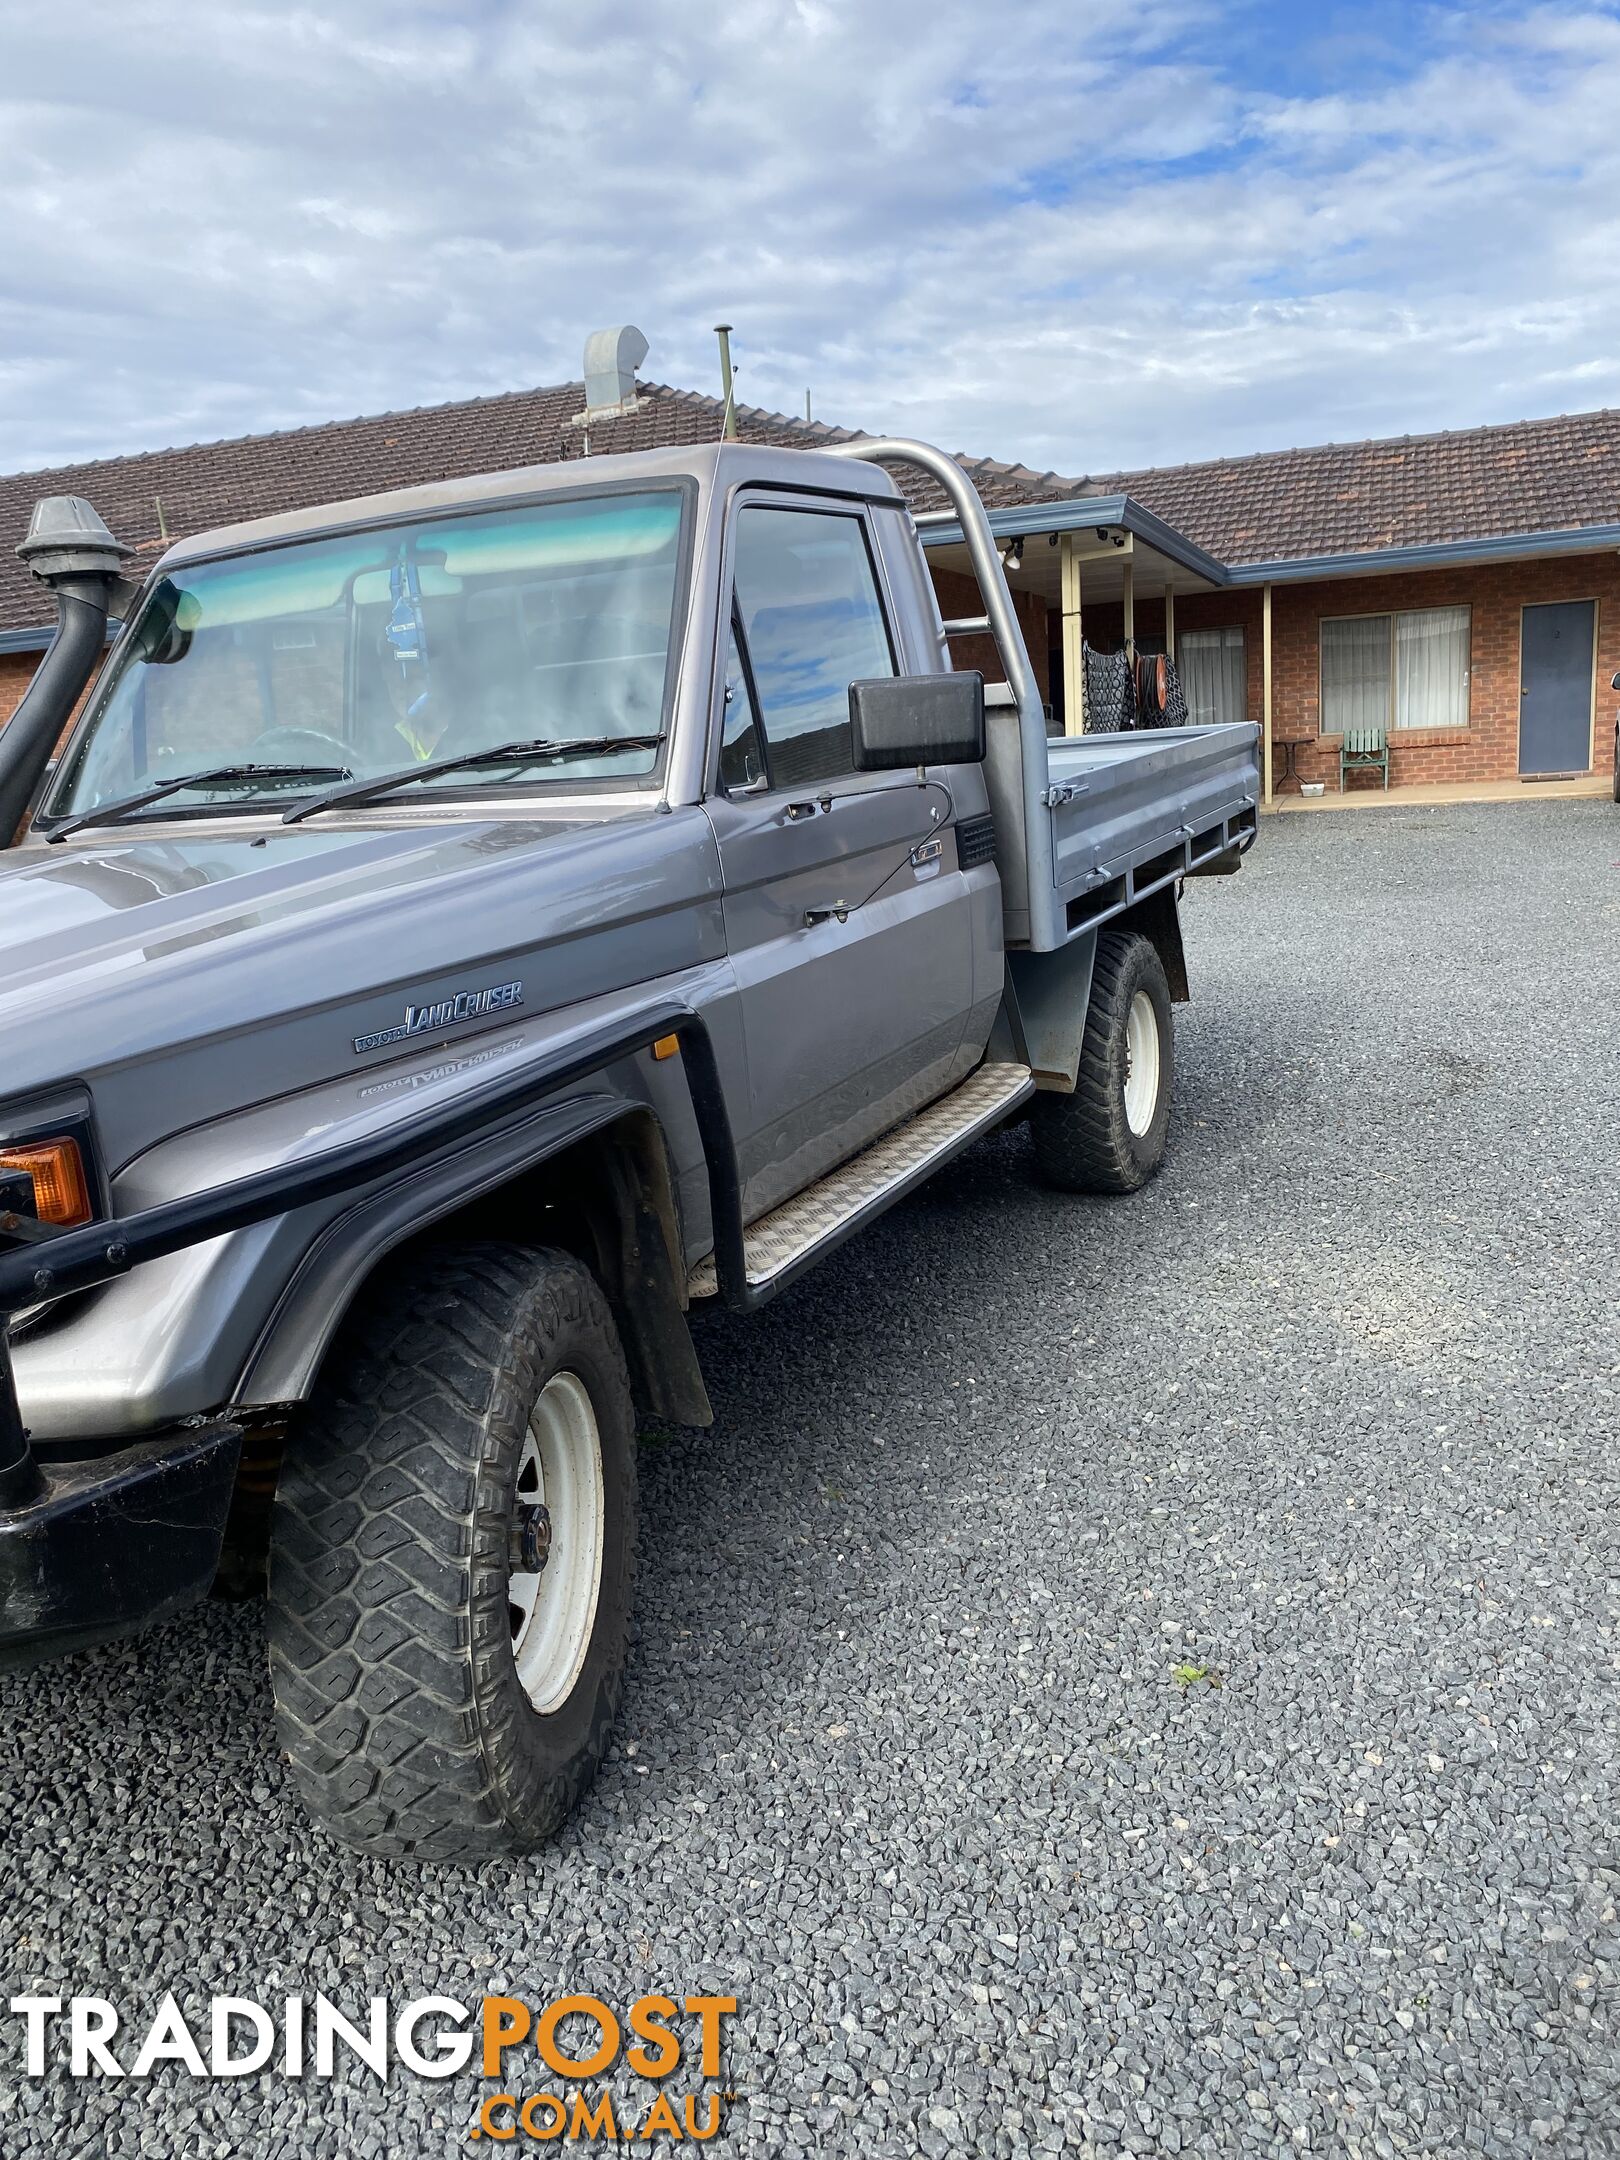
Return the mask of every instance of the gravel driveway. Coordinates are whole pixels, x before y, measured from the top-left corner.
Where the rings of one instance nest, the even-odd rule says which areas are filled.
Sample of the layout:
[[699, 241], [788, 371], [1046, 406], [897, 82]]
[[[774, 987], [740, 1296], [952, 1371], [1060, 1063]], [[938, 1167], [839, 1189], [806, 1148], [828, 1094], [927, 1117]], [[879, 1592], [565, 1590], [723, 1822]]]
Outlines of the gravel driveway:
[[[326, 1992], [353, 2010], [367, 1995], [735, 1992], [726, 2153], [1620, 2153], [1620, 1330], [1620, 811], [1563, 802], [1276, 820], [1240, 877], [1191, 888], [1186, 928], [1196, 1001], [1182, 1016], [1177, 1111], [1166, 1173], [1134, 1202], [1075, 1202], [1036, 1188], [1022, 1130], [989, 1141], [757, 1319], [703, 1329], [717, 1428], [647, 1435], [640, 1637], [620, 1739], [591, 1799], [554, 1852], [475, 1875], [360, 1863], [312, 1835], [293, 1807], [270, 1737], [259, 1609], [209, 1607], [137, 1644], [0, 1684], [0, 1973], [12, 1991], [106, 1992], [147, 2017], [162, 1994]], [[476, 2080], [193, 2083], [164, 2069], [143, 2085], [21, 2077], [17, 2026], [0, 2046], [0, 2147], [8, 2156], [465, 2153]]]

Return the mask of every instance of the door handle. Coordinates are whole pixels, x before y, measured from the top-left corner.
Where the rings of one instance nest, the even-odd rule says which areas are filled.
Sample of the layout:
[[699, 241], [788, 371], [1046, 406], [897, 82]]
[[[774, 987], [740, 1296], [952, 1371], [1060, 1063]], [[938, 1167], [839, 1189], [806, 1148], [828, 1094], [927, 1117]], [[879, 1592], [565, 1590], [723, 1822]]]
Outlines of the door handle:
[[[785, 814], [789, 822], [799, 822], [816, 815], [818, 805], [813, 802], [797, 801], [786, 804]], [[829, 803], [822, 807], [831, 807]]]
[[831, 906], [806, 910], [804, 919], [805, 927], [812, 927], [830, 920], [835, 920], [841, 924], [847, 923], [852, 909], [848, 903], [837, 903]]

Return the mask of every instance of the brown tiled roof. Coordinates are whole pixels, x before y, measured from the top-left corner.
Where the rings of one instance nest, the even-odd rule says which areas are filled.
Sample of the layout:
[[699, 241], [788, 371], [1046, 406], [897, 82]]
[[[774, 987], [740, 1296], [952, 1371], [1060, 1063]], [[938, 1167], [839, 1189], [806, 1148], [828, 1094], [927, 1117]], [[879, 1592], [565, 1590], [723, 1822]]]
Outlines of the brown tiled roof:
[[[1236, 565], [1620, 522], [1620, 411], [1603, 411], [1492, 427], [1291, 450], [1073, 479], [964, 454], [960, 459], [990, 508], [1078, 495], [1127, 493], [1220, 561]], [[84, 494], [135, 552], [132, 570], [152, 560], [172, 538], [234, 521], [397, 487], [582, 456], [582, 385], [572, 383], [0, 478], [0, 631], [44, 628], [52, 616], [48, 600], [11, 554], [36, 499], [55, 492]], [[719, 434], [721, 403], [701, 394], [647, 383], [636, 412], [592, 424], [591, 449], [606, 453], [713, 440]], [[736, 422], [743, 439], [798, 448], [846, 439], [854, 432], [741, 405]], [[938, 508], [943, 499], [932, 483], [901, 472], [914, 508]]]
[[[585, 403], [580, 382], [466, 401], [0, 477], [0, 631], [44, 628], [53, 618], [49, 598], [12, 554], [36, 500], [70, 492], [88, 498], [118, 537], [135, 547], [130, 574], [136, 574], [175, 538], [240, 520], [401, 487], [584, 456], [581, 430], [569, 424]], [[643, 383], [637, 411], [591, 424], [591, 451], [600, 454], [712, 441], [720, 434], [721, 401], [698, 393]], [[1076, 483], [1016, 466], [963, 458], [986, 501], [994, 506], [1072, 492]], [[847, 438], [853, 431], [739, 406], [737, 431], [745, 440], [806, 448]], [[938, 507], [945, 498], [925, 480], [912, 485], [901, 476], [916, 507]]]
[[1315, 447], [1098, 476], [1084, 483], [1088, 493], [1127, 493], [1225, 564], [1273, 561], [1620, 523], [1620, 411], [1602, 411], [1458, 431]]

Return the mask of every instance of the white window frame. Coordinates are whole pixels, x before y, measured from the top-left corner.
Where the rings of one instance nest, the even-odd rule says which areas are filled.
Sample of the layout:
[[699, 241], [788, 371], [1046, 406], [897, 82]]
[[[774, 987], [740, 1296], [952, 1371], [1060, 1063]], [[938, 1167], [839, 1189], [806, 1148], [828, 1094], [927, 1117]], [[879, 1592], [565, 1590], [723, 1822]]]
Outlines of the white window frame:
[[[1398, 706], [1398, 620], [1404, 616], [1434, 612], [1432, 607], [1366, 610], [1320, 616], [1318, 623], [1318, 738], [1336, 739], [1343, 730], [1328, 728], [1325, 721], [1325, 642], [1322, 632], [1329, 623], [1386, 619], [1389, 625], [1388, 695], [1385, 725], [1386, 735], [1393, 739], [1433, 733], [1456, 733], [1456, 726], [1401, 728], [1395, 723]], [[1472, 727], [1472, 602], [1448, 602], [1441, 605], [1460, 609], [1467, 617], [1467, 662], [1463, 671], [1466, 713], [1461, 728]]]

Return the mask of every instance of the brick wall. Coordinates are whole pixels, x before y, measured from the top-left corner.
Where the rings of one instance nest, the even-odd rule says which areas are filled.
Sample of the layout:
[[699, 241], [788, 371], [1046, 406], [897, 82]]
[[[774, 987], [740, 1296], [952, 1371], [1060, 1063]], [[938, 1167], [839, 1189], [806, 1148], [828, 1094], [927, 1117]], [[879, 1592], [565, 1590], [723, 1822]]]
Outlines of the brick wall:
[[[1620, 555], [1594, 554], [1473, 568], [1273, 587], [1273, 739], [1299, 741], [1295, 768], [1301, 778], [1338, 784], [1339, 737], [1320, 735], [1320, 623], [1324, 617], [1374, 614], [1418, 607], [1466, 605], [1470, 610], [1469, 720], [1465, 729], [1392, 732], [1391, 784], [1511, 779], [1517, 776], [1520, 693], [1520, 608], [1572, 598], [1597, 601], [1595, 770], [1609, 769], [1615, 697], [1607, 686], [1620, 664]], [[1175, 609], [1177, 631], [1238, 626], [1244, 630], [1249, 718], [1263, 720], [1262, 595], [1258, 588], [1179, 596]], [[1104, 650], [1119, 645], [1124, 629], [1118, 604], [1085, 609], [1087, 640]], [[1162, 600], [1141, 595], [1135, 605], [1135, 629], [1142, 640], [1163, 638]], [[1351, 787], [1380, 786], [1378, 775], [1352, 775]]]
[[[1469, 720], [1466, 729], [1392, 732], [1391, 784], [1510, 779], [1517, 776], [1520, 693], [1520, 609], [1526, 605], [1573, 599], [1597, 600], [1595, 769], [1608, 770], [1614, 699], [1607, 686], [1620, 663], [1620, 557], [1606, 553], [1462, 569], [1273, 587], [1273, 738], [1301, 740], [1295, 767], [1301, 778], [1338, 784], [1339, 737], [1320, 735], [1320, 623], [1324, 617], [1372, 614], [1409, 608], [1466, 605], [1470, 610]], [[1231, 592], [1184, 596], [1176, 604], [1177, 630], [1238, 626], [1244, 629], [1249, 716], [1258, 723], [1263, 716], [1262, 599], [1258, 589], [1242, 588]], [[1162, 634], [1162, 609], [1156, 600], [1137, 603], [1136, 622], [1141, 637]], [[1117, 609], [1096, 611], [1098, 638], [1118, 640], [1121, 626]], [[1379, 776], [1356, 775], [1351, 786], [1380, 786]]]
[[[0, 729], [7, 723], [15, 712], [31, 682], [43, 655], [42, 651], [17, 654], [0, 654]], [[82, 696], [63, 729], [56, 746], [58, 753], [66, 742], [84, 702]]]
[[1320, 737], [1319, 626], [1324, 615], [1374, 613], [1416, 606], [1470, 607], [1469, 725], [1452, 731], [1395, 731], [1391, 738], [1391, 783], [1510, 779], [1517, 776], [1520, 699], [1520, 610], [1525, 605], [1572, 599], [1597, 600], [1597, 766], [1608, 766], [1609, 678], [1620, 664], [1620, 556], [1596, 554], [1476, 568], [1274, 589], [1274, 734], [1314, 738], [1297, 756], [1302, 777], [1337, 782], [1338, 737]]
[[12, 715], [31, 681], [41, 655], [40, 653], [0, 654], [0, 725], [4, 724]]
[[[1038, 595], [1015, 591], [1013, 598], [1043, 700], [1051, 699], [1047, 603]], [[947, 619], [982, 615], [986, 611], [976, 581], [965, 574], [933, 567], [931, 572], [942, 615]], [[987, 682], [998, 682], [1005, 676], [992, 637], [963, 637], [952, 641], [952, 655], [957, 668], [982, 671]]]

